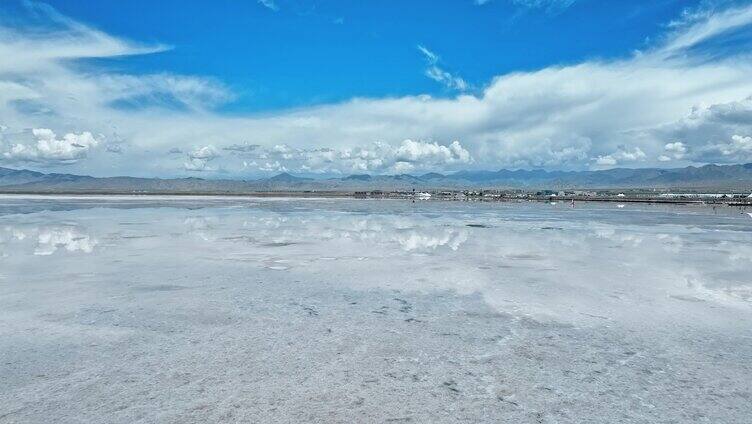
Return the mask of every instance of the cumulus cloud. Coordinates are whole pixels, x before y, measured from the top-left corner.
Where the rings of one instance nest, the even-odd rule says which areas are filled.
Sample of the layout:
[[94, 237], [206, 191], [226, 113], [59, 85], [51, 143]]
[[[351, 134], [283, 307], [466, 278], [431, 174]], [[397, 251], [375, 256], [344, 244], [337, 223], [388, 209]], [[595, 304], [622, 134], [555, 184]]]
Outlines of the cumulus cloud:
[[458, 162], [467, 164], [471, 162], [471, 158], [469, 152], [462, 147], [458, 141], [454, 141], [448, 146], [443, 146], [436, 143], [431, 143], [408, 140], [406, 140], [395, 150], [395, 159], [399, 162], [422, 162], [448, 164]]
[[656, 136], [681, 140], [665, 145], [666, 153], [659, 159], [664, 161], [675, 160], [687, 160], [695, 162], [730, 163], [748, 161], [749, 157], [744, 149], [734, 145], [734, 137], [743, 137], [752, 133], [752, 98], [748, 97], [737, 101], [695, 106], [688, 114], [677, 121], [664, 126], [656, 130]]
[[252, 155], [242, 151], [242, 157], [257, 159], [250, 163], [244, 159], [244, 167], [256, 166], [261, 172], [306, 172], [339, 174], [357, 172], [379, 173], [383, 172], [402, 173], [416, 170], [425, 171], [450, 169], [457, 166], [472, 164], [473, 159], [469, 152], [457, 140], [447, 145], [442, 145], [436, 142], [415, 141], [407, 139], [398, 144], [375, 142], [368, 146], [340, 149], [325, 148], [307, 149], [295, 148], [285, 144], [276, 145], [269, 148], [254, 149]]
[[[87, 233], [85, 229], [73, 226], [44, 226], [40, 227], [32, 226], [6, 226], [0, 230], [0, 242], [3, 241], [2, 233], [8, 234], [11, 238], [6, 240], [34, 245], [33, 251], [34, 255], [48, 256], [60, 251], [87, 253], [91, 253], [99, 243], [97, 239]], [[20, 246], [16, 246], [13, 250], [20, 250]]]
[[737, 160], [752, 160], [752, 137], [749, 136], [733, 135], [729, 141], [720, 143], [707, 145], [703, 150], [707, 152], [717, 152], [722, 155], [727, 157], [731, 157]]
[[86, 234], [82, 233], [73, 227], [66, 227], [64, 228], [43, 228], [38, 231], [38, 245], [34, 252], [35, 255], [39, 255], [46, 256], [51, 255], [62, 248], [69, 252], [76, 252], [91, 253], [99, 242]]
[[60, 139], [52, 130], [44, 128], [32, 129], [32, 134], [36, 138], [36, 142], [26, 144], [20, 143], [15, 143], [2, 153], [2, 157], [9, 162], [33, 162], [48, 163], [71, 164], [85, 158], [90, 150], [99, 145], [99, 141], [90, 132], [74, 133], [67, 133]]
[[687, 148], [685, 144], [681, 142], [677, 141], [677, 142], [668, 143], [664, 146], [665, 154], [659, 156], [659, 161], [663, 162], [667, 162], [675, 159], [678, 160], [683, 158], [687, 152]]
[[607, 155], [599, 156], [596, 160], [596, 164], [600, 166], [604, 166], [608, 167], [631, 162], [641, 161], [645, 159], [647, 155], [638, 147], [633, 148], [635, 149], [630, 150], [623, 146], [620, 146], [617, 151]]
[[217, 169], [208, 166], [209, 162], [219, 157], [218, 150], [213, 145], [209, 145], [197, 148], [187, 154], [188, 159], [184, 164], [184, 169], [188, 171], [214, 171]]
[[[158, 52], [170, 47], [142, 44], [114, 37], [49, 12], [56, 28], [11, 26], [0, 22], [0, 56], [15, 59], [0, 62], [0, 115], [6, 128], [0, 146], [1, 163], [17, 163], [21, 156], [52, 167], [68, 163], [70, 173], [80, 168], [91, 174], [172, 175], [191, 170], [220, 170], [242, 176], [250, 173], [284, 169], [308, 172], [394, 172], [425, 169], [447, 171], [466, 167], [485, 169], [536, 167], [582, 169], [621, 165], [638, 166], [660, 165], [662, 157], [678, 163], [731, 162], [749, 160], [744, 139], [752, 134], [752, 55], [728, 52], [720, 58], [697, 46], [714, 46], [751, 27], [752, 5], [732, 9], [697, 12], [671, 25], [661, 41], [634, 55], [614, 60], [594, 60], [496, 76], [476, 93], [446, 97], [418, 96], [363, 98], [260, 115], [224, 114], [215, 109], [234, 96], [221, 82], [206, 78], [167, 74], [127, 75], [100, 69], [93, 73], [81, 59], [117, 57]], [[114, 139], [114, 133], [128, 148], [115, 156], [93, 144], [56, 137], [43, 148], [24, 131], [29, 128], [50, 128], [82, 138], [87, 130], [95, 140]], [[195, 143], [214, 147], [215, 157], [201, 157], [193, 151], [182, 158], [168, 150]], [[430, 49], [418, 47], [429, 69], [440, 64], [440, 58]], [[462, 84], [434, 72], [441, 81], [461, 92]], [[463, 153], [449, 145], [432, 140], [460, 140]], [[681, 143], [686, 152], [667, 149], [668, 143]], [[248, 140], [262, 140], [257, 148], [243, 145]], [[405, 139], [418, 140], [419, 147], [407, 145]]]
[[672, 143], [667, 143], [664, 147], [664, 148], [667, 152], [671, 152], [676, 155], [680, 157], [685, 153], [686, 153], [686, 149], [685, 145], [681, 142], [674, 142]]
[[272, 162], [265, 162], [259, 166], [259, 170], [266, 172], [288, 172], [288, 168], [284, 166], [278, 161], [274, 161]]
[[187, 155], [192, 159], [211, 160], [219, 156], [217, 149], [214, 146], [211, 145], [202, 147], [195, 149]]

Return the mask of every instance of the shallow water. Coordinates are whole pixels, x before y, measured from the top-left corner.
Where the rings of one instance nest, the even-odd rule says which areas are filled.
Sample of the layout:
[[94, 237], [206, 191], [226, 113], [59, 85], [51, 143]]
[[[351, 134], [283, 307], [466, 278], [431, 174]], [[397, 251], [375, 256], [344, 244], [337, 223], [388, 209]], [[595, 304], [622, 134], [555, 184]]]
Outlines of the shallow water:
[[752, 423], [752, 218], [739, 209], [648, 205], [584, 204], [423, 202], [332, 199], [277, 199], [161, 197], [0, 197], [0, 422], [386, 422], [675, 422]]

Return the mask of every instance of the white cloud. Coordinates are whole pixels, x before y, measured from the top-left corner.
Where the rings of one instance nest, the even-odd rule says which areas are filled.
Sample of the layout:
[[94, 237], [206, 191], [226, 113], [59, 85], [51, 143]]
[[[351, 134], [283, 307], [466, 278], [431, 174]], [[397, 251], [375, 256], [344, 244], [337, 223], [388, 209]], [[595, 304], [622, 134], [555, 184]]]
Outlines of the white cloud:
[[[357, 172], [386, 172], [401, 173], [413, 171], [422, 171], [439, 170], [471, 164], [473, 159], [468, 151], [456, 140], [446, 146], [435, 142], [404, 140], [398, 144], [378, 142], [365, 147], [347, 148], [341, 150], [328, 148], [314, 149], [297, 149], [284, 144], [266, 148], [255, 149], [252, 153], [243, 152], [242, 157], [247, 158], [252, 157], [256, 159], [253, 163], [261, 163], [258, 169], [265, 172], [307, 172], [339, 174]], [[248, 167], [248, 161], [244, 160], [244, 167]]]
[[462, 147], [458, 141], [454, 141], [448, 146], [443, 146], [436, 143], [431, 143], [408, 140], [406, 140], [394, 151], [396, 161], [413, 163], [414, 162], [423, 162], [445, 164], [449, 164], [457, 162], [468, 164], [472, 161], [469, 152]]
[[428, 62], [433, 65], [437, 63], [439, 59], [439, 56], [427, 48], [422, 45], [418, 45], [417, 48], [425, 57]]
[[[356, 98], [343, 102], [258, 115], [224, 115], [214, 109], [234, 96], [222, 83], [211, 79], [167, 74], [125, 75], [99, 68], [94, 73], [78, 59], [156, 53], [165, 46], [146, 46], [106, 34], [55, 15], [56, 29], [10, 27], [0, 22], [0, 56], [15, 59], [0, 62], [0, 114], [7, 129], [0, 140], [0, 163], [17, 163], [22, 156], [52, 166], [69, 163], [68, 173], [81, 169], [90, 174], [172, 175], [188, 170], [219, 170], [244, 176], [263, 168], [301, 170], [308, 172], [393, 172], [406, 169], [452, 170], [462, 168], [539, 167], [577, 169], [615, 165], [648, 166], [661, 164], [661, 156], [685, 163], [728, 162], [748, 160], [744, 139], [752, 134], [752, 57], [742, 52], [709, 59], [697, 45], [710, 45], [751, 25], [752, 5], [719, 12], [706, 12], [672, 25], [663, 42], [635, 55], [617, 60], [589, 61], [497, 76], [476, 93], [443, 98], [422, 95], [391, 98]], [[100, 133], [93, 139], [114, 140], [129, 147], [117, 155], [84, 143], [60, 139], [43, 147], [23, 129], [49, 128], [78, 137]], [[196, 143], [228, 153], [208, 159], [189, 154], [187, 162], [168, 150]], [[405, 139], [421, 140], [419, 160], [410, 161], [411, 155], [397, 156], [400, 149], [410, 153], [412, 147], [404, 147]], [[430, 68], [439, 64], [440, 58], [428, 48], [418, 47]], [[433, 140], [460, 140], [465, 155]], [[687, 149], [680, 158], [665, 145], [679, 142]], [[458, 90], [461, 86], [448, 75], [433, 75]], [[275, 151], [275, 146], [285, 146], [286, 152]], [[245, 166], [255, 161], [260, 167]]]
[[284, 166], [278, 161], [273, 161], [275, 162], [266, 162], [259, 167], [259, 170], [266, 172], [288, 172], [288, 169]]
[[425, 74], [427, 77], [442, 84], [448, 88], [459, 91], [463, 91], [467, 90], [469, 86], [465, 80], [446, 71], [436, 66], [432, 66], [426, 69]]
[[749, 136], [733, 135], [730, 141], [723, 143], [713, 144], [706, 146], [706, 150], [715, 150], [725, 156], [731, 156], [738, 159], [745, 158], [742, 160], [748, 160], [752, 159], [752, 137]]
[[283, 159], [289, 160], [294, 157], [294, 150], [289, 146], [285, 144], [276, 145], [271, 149], [271, 153], [278, 155]]
[[741, 100], [707, 105], [699, 105], [695, 107], [684, 117], [657, 130], [656, 136], [681, 140], [665, 145], [666, 156], [670, 159], [687, 160], [697, 162], [725, 163], [742, 162], [751, 159], [745, 150], [739, 146], [735, 146], [734, 137], [740, 137], [744, 134], [752, 134], [752, 98], [747, 97]]
[[185, 170], [188, 171], [202, 172], [207, 171], [214, 171], [217, 169], [208, 166], [208, 161], [197, 159], [189, 159], [183, 164]]
[[184, 109], [198, 111], [207, 110], [230, 101], [235, 97], [220, 83], [206, 78], [189, 77], [166, 74], [157, 74], [136, 77], [120, 75], [101, 76], [97, 81], [100, 86], [101, 101], [122, 108], [150, 108], [154, 107]]
[[752, 7], [731, 8], [720, 12], [708, 9], [702, 9], [684, 14], [680, 20], [672, 22], [670, 26], [678, 30], [670, 35], [667, 42], [663, 47], [662, 51], [671, 53], [687, 49], [718, 36], [749, 25], [752, 20]]
[[209, 162], [219, 157], [218, 150], [213, 145], [210, 145], [197, 148], [187, 154], [188, 158], [188, 162], [184, 162], [184, 169], [188, 171], [215, 171], [216, 169], [208, 166]]
[[370, 147], [344, 150], [340, 155], [346, 167], [351, 171], [383, 172], [388, 171], [399, 173], [409, 172], [415, 170], [433, 170], [450, 169], [454, 165], [467, 165], [473, 162], [469, 152], [457, 141], [453, 141], [448, 147], [434, 142], [413, 141], [408, 139], [395, 146], [384, 143], [375, 143]]
[[7, 234], [12, 238], [8, 239], [22, 244], [11, 249], [20, 252], [24, 251], [23, 244], [33, 244], [33, 254], [43, 256], [48, 256], [61, 251], [87, 253], [91, 253], [99, 243], [97, 239], [86, 232], [85, 229], [73, 226], [44, 226], [40, 227], [32, 226], [6, 226], [0, 230], [0, 242], [3, 241], [2, 232]]
[[429, 65], [425, 71], [425, 75], [429, 78], [440, 83], [451, 90], [464, 91], [468, 89], [469, 85], [465, 80], [458, 76], [454, 75], [438, 66], [439, 56], [435, 53], [420, 44], [416, 47], [424, 56]]
[[597, 165], [606, 166], [608, 166], [607, 167], [616, 165], [618, 162], [613, 156], [609, 155], [605, 156], [599, 156], [596, 161]]
[[678, 141], [676, 142], [667, 143], [664, 147], [666, 154], [660, 155], [658, 159], [659, 161], [664, 162], [670, 161], [675, 159], [678, 160], [683, 159], [687, 152], [687, 146], [683, 143]]
[[[510, 3], [516, 6], [523, 7], [529, 9], [541, 9], [553, 12], [563, 10], [573, 5], [578, 0], [506, 0]], [[474, 0], [474, 3], [479, 6], [489, 3], [492, 0]]]
[[52, 130], [44, 128], [32, 129], [32, 133], [37, 142], [27, 143], [15, 143], [2, 153], [2, 157], [9, 162], [30, 162], [71, 164], [87, 157], [87, 153], [92, 149], [98, 146], [100, 142], [89, 132], [75, 133], [67, 133], [60, 139]]
[[267, 8], [273, 11], [277, 11], [279, 10], [278, 6], [274, 0], [258, 0], [258, 3]]
[[208, 145], [210, 146], [206, 146], [194, 149], [193, 151], [188, 154], [191, 159], [211, 160], [219, 156], [217, 149], [212, 145]]
[[646, 158], [646, 155], [638, 146], [631, 150], [627, 149], [626, 147], [620, 146], [618, 150], [610, 154], [597, 157], [596, 160], [596, 164], [600, 166], [612, 166], [620, 164], [641, 161]]
[[91, 253], [99, 242], [88, 235], [80, 232], [75, 228], [44, 228], [39, 230], [38, 235], [38, 245], [34, 252], [35, 255], [39, 255], [46, 256], [51, 255], [61, 248], [69, 252], [76, 252]]
[[665, 150], [669, 152], [673, 152], [674, 154], [678, 154], [682, 155], [687, 152], [686, 151], [686, 146], [681, 142], [675, 142], [671, 143], [667, 143], [664, 147]]
[[51, 30], [44, 32], [37, 28], [16, 28], [0, 26], [0, 57], [14, 59], [0, 61], [0, 74], [13, 74], [31, 71], [36, 73], [42, 68], [47, 68], [52, 71], [58, 71], [62, 69], [61, 61], [68, 59], [93, 58], [101, 58], [156, 53], [172, 48], [163, 44], [145, 45], [114, 37], [61, 15], [49, 6], [39, 3], [29, 2], [24, 3], [32, 16], [45, 17], [51, 27], [60, 27], [60, 30]]
[[[570, 7], [575, 4], [577, 0], [509, 0], [510, 3], [517, 6], [532, 9], [541, 9], [553, 13], [562, 11]], [[481, 3], [476, 0], [476, 4], [483, 4], [489, 0], [479, 0]]]

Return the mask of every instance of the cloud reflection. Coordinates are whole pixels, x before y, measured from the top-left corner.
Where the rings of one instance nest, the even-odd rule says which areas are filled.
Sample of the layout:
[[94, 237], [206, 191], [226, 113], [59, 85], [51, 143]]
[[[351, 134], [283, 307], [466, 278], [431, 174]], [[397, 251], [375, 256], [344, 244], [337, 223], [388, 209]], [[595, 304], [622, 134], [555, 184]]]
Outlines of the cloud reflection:
[[91, 237], [82, 227], [76, 226], [4, 226], [3, 231], [7, 237], [0, 237], [0, 244], [14, 245], [14, 250], [24, 250], [24, 246], [32, 251], [33, 255], [42, 256], [49, 256], [60, 250], [71, 252], [92, 253], [99, 242], [96, 238]]
[[[213, 207], [200, 209], [146, 208], [107, 211], [81, 210], [65, 215], [65, 222], [46, 225], [9, 225], [0, 232], [0, 245], [28, 246], [27, 255], [48, 256], [58, 252], [94, 253], [99, 240], [89, 234], [107, 234], [108, 250], [136, 258], [131, 266], [148, 266], [141, 263], [157, 251], [164, 262], [184, 264], [188, 276], [192, 266], [209, 267], [215, 275], [225, 275], [230, 262], [253, 274], [274, 271], [279, 275], [292, 274], [304, 281], [326, 278], [355, 290], [397, 290], [422, 293], [452, 292], [459, 295], [478, 296], [497, 312], [569, 323], [601, 323], [611, 320], [642, 322], [648, 316], [680, 320], [699, 303], [749, 308], [752, 290], [747, 277], [752, 269], [752, 241], [748, 232], [735, 225], [717, 226], [718, 217], [704, 214], [666, 215], [660, 223], [653, 212], [605, 213], [598, 209], [557, 211], [543, 205], [515, 206], [499, 211], [479, 205], [463, 205], [433, 204], [419, 206], [427, 211], [409, 212], [399, 203], [334, 203], [325, 205], [303, 200], [282, 204], [271, 202], [236, 208]], [[482, 221], [483, 227], [467, 227]], [[8, 248], [13, 254], [24, 249]]]

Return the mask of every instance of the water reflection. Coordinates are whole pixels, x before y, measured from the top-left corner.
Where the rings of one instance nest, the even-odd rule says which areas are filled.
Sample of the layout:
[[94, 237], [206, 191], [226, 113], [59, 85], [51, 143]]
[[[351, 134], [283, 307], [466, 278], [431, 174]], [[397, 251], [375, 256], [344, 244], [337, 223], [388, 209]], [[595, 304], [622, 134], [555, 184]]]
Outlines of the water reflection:
[[444, 228], [442, 229], [425, 230], [420, 231], [416, 230], [409, 230], [403, 233], [396, 233], [396, 240], [404, 250], [408, 251], [434, 249], [442, 246], [446, 246], [456, 252], [462, 244], [467, 241], [468, 235], [467, 231], [463, 229], [456, 229]]
[[71, 252], [92, 253], [99, 242], [96, 238], [91, 237], [83, 226], [75, 225], [27, 226], [21, 226], [5, 225], [0, 236], [0, 246], [6, 247], [10, 250], [16, 251], [22, 254], [26, 252], [39, 256], [48, 256], [60, 251]]
[[90, 264], [117, 262], [119, 267], [151, 267], [178, 266], [190, 275], [192, 267], [210, 268], [220, 277], [238, 265], [262, 278], [267, 270], [299, 280], [328, 278], [340, 285], [362, 290], [380, 289], [426, 292], [450, 291], [462, 295], [478, 295], [500, 312], [572, 323], [605, 320], [642, 322], [649, 315], [678, 320], [699, 304], [749, 309], [752, 290], [747, 277], [752, 269], [752, 235], [736, 216], [718, 218], [711, 214], [648, 210], [565, 209], [560, 211], [541, 204], [494, 209], [481, 205], [460, 206], [437, 203], [420, 206], [420, 213], [412, 213], [404, 203], [371, 204], [354, 202], [328, 203], [297, 201], [283, 204], [271, 202], [189, 209], [180, 207], [113, 209], [90, 209], [0, 216], [0, 252], [24, 258], [18, 265], [32, 271], [43, 256], [86, 253]]
[[[334, 216], [311, 214], [310, 212], [302, 215], [277, 215], [273, 214], [256, 216], [252, 219], [244, 218], [241, 224], [234, 216], [224, 216], [221, 224], [207, 217], [187, 218], [185, 223], [189, 233], [199, 235], [204, 241], [221, 239], [239, 242], [253, 242], [270, 247], [277, 247], [296, 244], [347, 240], [360, 243], [361, 247], [392, 246], [410, 252], [429, 251], [444, 247], [456, 251], [468, 240], [468, 229], [429, 222], [420, 219], [401, 216], [388, 216], [364, 217], [360, 215], [338, 214]], [[228, 232], [233, 232], [235, 236], [228, 236]]]

